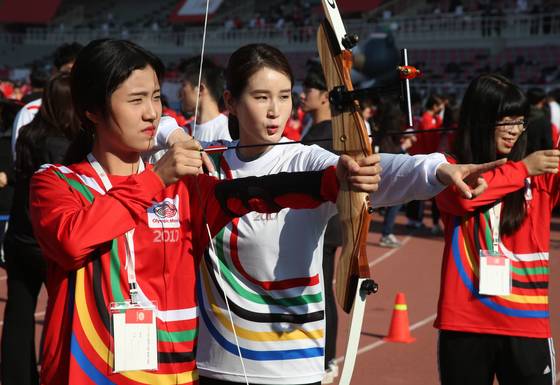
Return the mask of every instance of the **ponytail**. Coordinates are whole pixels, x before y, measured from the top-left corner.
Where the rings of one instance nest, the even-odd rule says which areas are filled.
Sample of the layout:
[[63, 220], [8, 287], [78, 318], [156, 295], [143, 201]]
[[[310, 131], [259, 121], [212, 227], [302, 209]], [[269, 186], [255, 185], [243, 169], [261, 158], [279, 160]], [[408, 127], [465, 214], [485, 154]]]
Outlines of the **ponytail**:
[[236, 116], [234, 116], [231, 112], [228, 116], [228, 130], [230, 135], [233, 140], [238, 140], [240, 136], [239, 121]]
[[77, 135], [70, 144], [68, 148], [64, 157], [63, 164], [68, 165], [81, 162], [85, 160], [88, 154], [92, 151], [93, 147], [94, 139], [94, 130], [92, 126], [88, 125], [86, 126], [82, 126]]

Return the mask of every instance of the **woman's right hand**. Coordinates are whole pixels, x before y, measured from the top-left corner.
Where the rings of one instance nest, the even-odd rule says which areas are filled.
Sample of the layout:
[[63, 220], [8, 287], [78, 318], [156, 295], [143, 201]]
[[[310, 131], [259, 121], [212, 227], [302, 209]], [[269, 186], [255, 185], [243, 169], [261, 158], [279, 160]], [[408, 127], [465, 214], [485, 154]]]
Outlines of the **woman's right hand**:
[[4, 172], [0, 172], [0, 188], [1, 188], [5, 187], [8, 183], [8, 178], [6, 173]]
[[549, 150], [543, 150], [534, 152], [526, 157], [522, 160], [525, 164], [528, 170], [529, 175], [532, 176], [539, 175], [547, 173], [558, 173], [559, 168], [560, 156], [560, 150], [556, 149]]
[[197, 175], [202, 172], [203, 159], [200, 145], [195, 139], [185, 142], [178, 142], [172, 145], [168, 151], [163, 156], [160, 160], [155, 163], [153, 171], [160, 177], [166, 186], [174, 183], [186, 175]]

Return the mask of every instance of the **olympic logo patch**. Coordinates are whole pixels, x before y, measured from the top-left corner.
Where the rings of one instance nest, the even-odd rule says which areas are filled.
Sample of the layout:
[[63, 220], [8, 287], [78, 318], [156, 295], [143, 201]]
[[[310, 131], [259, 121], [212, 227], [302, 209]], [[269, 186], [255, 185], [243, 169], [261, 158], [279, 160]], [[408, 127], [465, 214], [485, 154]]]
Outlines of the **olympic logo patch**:
[[149, 227], [158, 229], [167, 228], [180, 228], [179, 201], [179, 197], [177, 194], [174, 199], [170, 198], [166, 198], [160, 202], [154, 202], [147, 210], [147, 219]]

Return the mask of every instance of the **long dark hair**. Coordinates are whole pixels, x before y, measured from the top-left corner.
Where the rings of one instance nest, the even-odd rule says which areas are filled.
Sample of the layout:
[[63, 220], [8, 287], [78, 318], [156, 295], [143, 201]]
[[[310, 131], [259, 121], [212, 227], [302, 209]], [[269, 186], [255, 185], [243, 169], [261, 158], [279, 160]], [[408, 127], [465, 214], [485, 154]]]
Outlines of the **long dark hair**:
[[86, 112], [96, 112], [106, 116], [110, 116], [110, 99], [112, 94], [131, 74], [134, 70], [143, 69], [149, 66], [154, 70], [161, 85], [164, 72], [164, 65], [158, 57], [130, 41], [110, 39], [99, 39], [91, 42], [81, 50], [75, 62], [71, 72], [71, 87], [74, 106], [82, 124], [82, 129], [77, 137], [71, 144], [65, 157], [65, 164], [77, 163], [84, 160], [87, 155], [92, 149], [95, 130], [94, 123], [86, 117]]
[[[453, 154], [460, 163], [482, 163], [497, 160], [495, 137], [496, 122], [507, 116], [520, 116], [527, 117], [529, 109], [527, 98], [521, 89], [505, 77], [495, 74], [486, 74], [478, 77], [471, 82], [465, 94], [460, 108], [459, 127], [453, 150]], [[520, 227], [526, 215], [526, 208], [523, 188], [505, 196], [502, 200], [503, 206], [500, 230], [503, 234], [512, 234]], [[523, 132], [506, 158], [513, 161], [519, 161], [525, 156], [527, 143], [527, 134]]]
[[[286, 57], [281, 51], [274, 47], [266, 44], [250, 44], [242, 47], [235, 51], [229, 58], [225, 72], [226, 84], [226, 88], [231, 94], [234, 99], [238, 99], [247, 85], [249, 78], [255, 73], [263, 68], [270, 68], [284, 74], [289, 77], [292, 87], [294, 83], [294, 77], [288, 61]], [[239, 120], [230, 112], [228, 125], [230, 136], [234, 139], [239, 139]]]
[[51, 78], [43, 92], [41, 107], [32, 121], [21, 129], [16, 145], [16, 162], [15, 166], [19, 176], [26, 178], [31, 176], [45, 160], [42, 149], [46, 139], [55, 136], [64, 136], [69, 142], [76, 136], [80, 129], [80, 123], [72, 104], [70, 81], [70, 75], [66, 73], [59, 73]]

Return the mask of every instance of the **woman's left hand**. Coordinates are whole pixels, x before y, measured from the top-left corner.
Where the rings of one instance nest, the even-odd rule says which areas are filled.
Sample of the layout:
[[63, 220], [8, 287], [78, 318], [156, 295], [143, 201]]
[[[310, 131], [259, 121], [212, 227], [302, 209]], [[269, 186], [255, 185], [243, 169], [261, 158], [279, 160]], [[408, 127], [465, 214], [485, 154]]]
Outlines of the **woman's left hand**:
[[339, 183], [346, 182], [350, 185], [353, 191], [366, 192], [370, 193], [378, 190], [378, 186], [380, 181], [380, 176], [382, 169], [380, 165], [380, 158], [379, 154], [374, 154], [357, 161], [347, 155], [340, 156], [337, 166], [336, 172]]
[[505, 159], [506, 158], [482, 164], [457, 164], [443, 163], [436, 169], [436, 175], [439, 181], [446, 186], [451, 185], [455, 185], [466, 199], [472, 199], [480, 195], [487, 189], [488, 185], [481, 175], [486, 172], [505, 164], [507, 160]]

